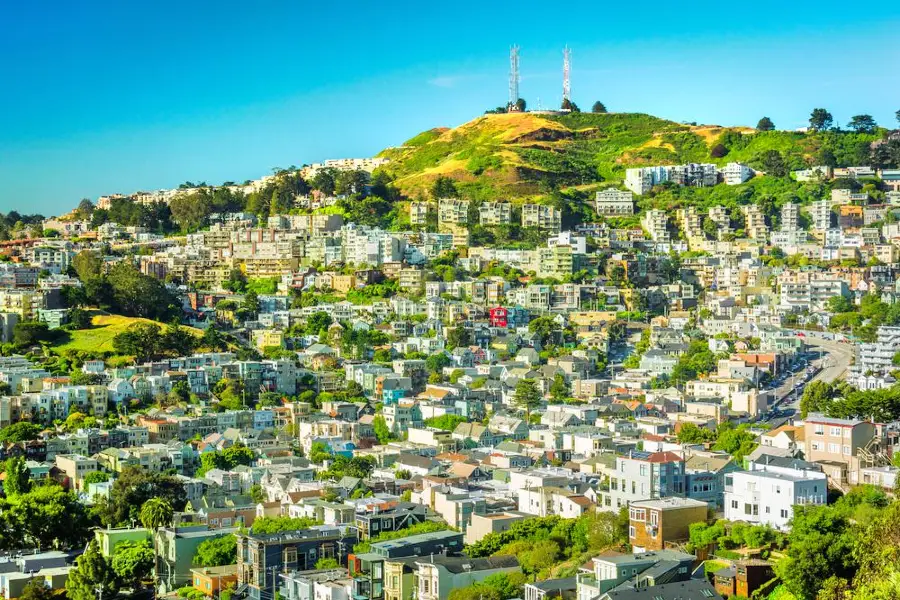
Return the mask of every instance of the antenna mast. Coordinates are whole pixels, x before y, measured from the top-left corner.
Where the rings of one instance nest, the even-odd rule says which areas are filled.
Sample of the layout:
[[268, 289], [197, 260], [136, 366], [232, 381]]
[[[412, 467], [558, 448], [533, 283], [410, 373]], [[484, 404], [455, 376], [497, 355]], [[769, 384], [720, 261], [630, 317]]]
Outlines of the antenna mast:
[[570, 50], [567, 45], [564, 49], [563, 78], [563, 103], [567, 105], [567, 101], [570, 101], [570, 77], [571, 55]]
[[509, 92], [508, 109], [512, 111], [517, 109], [517, 102], [519, 98], [519, 46], [513, 45], [510, 50]]

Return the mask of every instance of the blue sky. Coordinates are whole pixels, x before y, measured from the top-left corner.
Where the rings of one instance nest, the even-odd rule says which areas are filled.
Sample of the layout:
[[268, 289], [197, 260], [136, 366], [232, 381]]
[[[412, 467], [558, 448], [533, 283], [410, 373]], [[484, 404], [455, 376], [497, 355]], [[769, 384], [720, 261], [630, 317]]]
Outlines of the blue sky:
[[896, 41], [900, 10], [895, 2], [873, 0], [856, 12], [843, 3], [803, 0], [733, 4], [698, 1], [685, 8], [668, 2], [485, 3], [363, 2], [326, 3], [288, 2], [61, 1], [0, 3], [0, 169], [0, 211], [59, 213], [72, 208], [81, 197], [175, 186], [186, 180], [214, 183], [260, 177], [276, 166], [300, 165], [328, 158], [371, 155], [433, 126], [455, 126], [506, 100], [509, 45], [521, 45], [521, 94], [531, 105], [556, 106], [560, 100], [562, 49], [567, 43], [573, 49], [572, 98], [584, 109], [600, 98], [612, 111], [646, 112], [680, 121], [752, 125], [766, 114], [782, 129], [803, 126], [812, 107], [826, 106], [842, 124], [855, 114], [869, 113], [889, 125], [900, 106], [900, 45]]

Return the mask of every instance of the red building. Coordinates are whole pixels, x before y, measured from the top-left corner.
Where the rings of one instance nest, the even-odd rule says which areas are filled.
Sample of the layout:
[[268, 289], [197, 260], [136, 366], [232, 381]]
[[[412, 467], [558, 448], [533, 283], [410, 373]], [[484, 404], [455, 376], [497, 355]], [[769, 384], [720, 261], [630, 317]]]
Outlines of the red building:
[[489, 309], [489, 321], [491, 326], [496, 327], [507, 327], [507, 322], [508, 312], [506, 308], [502, 307], [497, 307]]

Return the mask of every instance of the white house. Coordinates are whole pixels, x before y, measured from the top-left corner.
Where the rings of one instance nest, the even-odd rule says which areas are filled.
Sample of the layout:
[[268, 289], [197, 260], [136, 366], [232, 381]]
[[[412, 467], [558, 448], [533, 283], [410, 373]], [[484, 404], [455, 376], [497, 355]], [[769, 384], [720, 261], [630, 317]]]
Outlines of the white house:
[[796, 467], [751, 463], [749, 471], [739, 471], [726, 475], [725, 488], [725, 518], [732, 521], [743, 521], [755, 524], [767, 524], [785, 531], [793, 515], [794, 505], [822, 505], [826, 503], [827, 491], [827, 480], [824, 472], [813, 470], [814, 464], [797, 461]]

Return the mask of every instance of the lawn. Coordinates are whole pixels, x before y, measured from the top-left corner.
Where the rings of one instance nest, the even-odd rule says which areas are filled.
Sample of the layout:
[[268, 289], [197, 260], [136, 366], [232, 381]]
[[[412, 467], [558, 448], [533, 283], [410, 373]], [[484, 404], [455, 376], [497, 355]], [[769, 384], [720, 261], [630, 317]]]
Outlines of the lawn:
[[[113, 345], [113, 338], [133, 324], [141, 322], [150, 323], [155, 323], [164, 329], [165, 324], [146, 319], [96, 312], [91, 319], [92, 325], [90, 329], [77, 330], [69, 332], [68, 339], [54, 348], [57, 353], [62, 353], [69, 350], [98, 353], [115, 352]], [[199, 330], [196, 331], [199, 336]]]
[[730, 563], [724, 561], [714, 560], [708, 560], [704, 562], [704, 573], [708, 575], [715, 572], [719, 570], [730, 566]]

